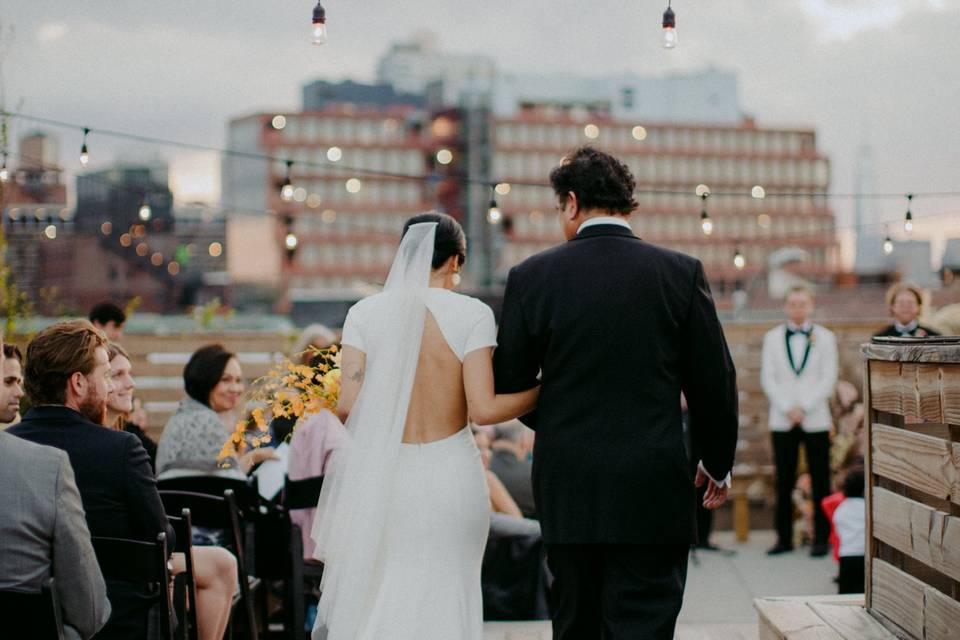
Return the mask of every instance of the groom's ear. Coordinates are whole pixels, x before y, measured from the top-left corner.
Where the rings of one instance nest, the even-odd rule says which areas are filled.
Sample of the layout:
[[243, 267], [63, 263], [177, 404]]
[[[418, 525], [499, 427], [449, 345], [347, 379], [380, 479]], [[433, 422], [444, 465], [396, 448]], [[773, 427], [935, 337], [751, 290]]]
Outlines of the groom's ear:
[[579, 215], [580, 209], [580, 204], [575, 193], [573, 191], [569, 191], [567, 195], [567, 200], [568, 206], [565, 212], [567, 219], [574, 220]]

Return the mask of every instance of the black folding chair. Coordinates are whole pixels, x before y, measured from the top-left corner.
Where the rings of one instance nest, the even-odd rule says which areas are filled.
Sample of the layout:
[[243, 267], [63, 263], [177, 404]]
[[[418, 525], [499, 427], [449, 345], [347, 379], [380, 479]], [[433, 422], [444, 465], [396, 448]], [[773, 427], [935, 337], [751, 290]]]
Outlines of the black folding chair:
[[196, 578], [193, 559], [192, 526], [191, 514], [189, 508], [183, 508], [180, 517], [167, 516], [176, 536], [176, 547], [174, 551], [182, 553], [185, 559], [185, 571], [174, 577], [174, 607], [178, 621], [178, 637], [184, 640], [198, 640], [197, 606], [196, 593]]
[[[300, 527], [288, 520], [289, 524], [290, 569], [289, 576], [288, 601], [289, 611], [288, 618], [294, 639], [299, 640], [306, 638], [304, 605], [305, 597], [305, 581], [318, 582], [323, 576], [323, 565], [319, 563], [309, 562], [304, 559], [302, 533]], [[286, 477], [281, 502], [288, 515], [291, 510], [313, 508], [317, 506], [323, 483], [323, 475], [299, 480], [291, 480]]]
[[235, 502], [242, 518], [251, 521], [260, 512], [261, 500], [259, 494], [258, 482], [256, 476], [250, 476], [244, 479], [214, 475], [195, 475], [171, 478], [158, 481], [158, 491], [175, 491], [196, 493], [220, 497], [229, 489], [233, 492]]
[[173, 631], [174, 624], [172, 615], [173, 609], [169, 586], [170, 578], [166, 540], [166, 534], [162, 531], [153, 542], [104, 537], [92, 537], [91, 541], [102, 573], [105, 580], [113, 580], [147, 585], [149, 590], [158, 596], [160, 607], [160, 635], [165, 640], [174, 640]]
[[0, 590], [0, 620], [3, 620], [3, 637], [12, 640], [61, 640], [65, 639], [61, 610], [55, 590], [55, 579], [51, 577], [43, 581], [40, 592], [25, 592], [9, 590]]
[[228, 545], [236, 557], [238, 570], [239, 596], [234, 598], [234, 607], [242, 601], [245, 613], [247, 637], [257, 640], [259, 636], [259, 631], [252, 594], [261, 588], [261, 581], [249, 575], [245, 559], [242, 523], [233, 490], [227, 489], [221, 497], [192, 492], [163, 490], [159, 492], [166, 511], [170, 513], [182, 512], [183, 509], [189, 509], [193, 526], [226, 531], [228, 538]]

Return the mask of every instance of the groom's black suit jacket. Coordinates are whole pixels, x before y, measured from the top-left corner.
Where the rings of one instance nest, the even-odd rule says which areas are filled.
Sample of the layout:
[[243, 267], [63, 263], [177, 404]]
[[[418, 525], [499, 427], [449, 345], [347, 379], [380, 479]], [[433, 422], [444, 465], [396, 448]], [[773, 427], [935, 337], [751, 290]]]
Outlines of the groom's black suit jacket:
[[536, 431], [533, 470], [534, 493], [546, 543], [606, 543], [669, 544], [695, 541], [695, 493], [681, 425], [680, 392], [684, 390], [689, 407], [694, 445], [711, 476], [722, 480], [732, 468], [737, 438], [738, 419], [735, 371], [700, 262], [692, 257], [645, 243], [623, 226], [604, 224], [586, 228], [574, 239], [530, 258], [510, 271], [506, 289], [494, 362], [497, 393], [515, 392], [536, 386], [538, 372], [543, 372], [538, 411], [522, 419]]

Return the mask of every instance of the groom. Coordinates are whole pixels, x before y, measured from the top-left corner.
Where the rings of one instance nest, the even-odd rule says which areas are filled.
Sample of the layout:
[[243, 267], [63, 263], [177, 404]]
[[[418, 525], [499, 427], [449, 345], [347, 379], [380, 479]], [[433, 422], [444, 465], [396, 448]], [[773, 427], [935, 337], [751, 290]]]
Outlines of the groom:
[[[542, 380], [538, 411], [522, 419], [536, 430], [533, 470], [534, 492], [552, 574], [551, 604], [554, 640], [670, 640], [682, 602], [689, 545], [695, 541], [695, 484], [709, 483], [703, 505], [717, 509], [726, 499], [737, 437], [738, 419], [735, 373], [700, 261], [647, 243], [634, 236], [625, 218], [638, 206], [632, 195], [636, 184], [628, 168], [614, 157], [587, 146], [574, 152], [549, 174], [567, 243], [533, 256], [511, 270], [506, 287], [494, 365], [498, 394], [528, 389]], [[679, 402], [681, 390], [688, 400], [694, 448], [703, 455], [694, 480], [686, 457]]]

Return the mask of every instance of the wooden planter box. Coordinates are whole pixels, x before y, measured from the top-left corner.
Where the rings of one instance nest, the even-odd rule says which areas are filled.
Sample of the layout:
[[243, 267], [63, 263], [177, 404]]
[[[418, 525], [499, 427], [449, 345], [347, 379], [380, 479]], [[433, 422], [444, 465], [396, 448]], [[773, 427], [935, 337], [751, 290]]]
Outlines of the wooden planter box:
[[893, 339], [875, 341], [861, 348], [865, 359], [867, 502], [866, 606], [868, 611], [899, 636], [921, 640], [960, 639], [960, 338], [915, 340]]

